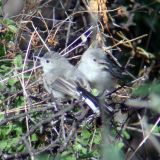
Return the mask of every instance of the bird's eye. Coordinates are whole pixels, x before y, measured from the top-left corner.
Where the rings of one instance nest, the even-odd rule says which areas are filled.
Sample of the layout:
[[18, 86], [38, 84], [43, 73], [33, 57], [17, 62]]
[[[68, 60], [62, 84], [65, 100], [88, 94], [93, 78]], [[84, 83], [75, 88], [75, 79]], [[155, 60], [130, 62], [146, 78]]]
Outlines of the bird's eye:
[[49, 63], [51, 61], [47, 60], [46, 59], [46, 63]]
[[96, 59], [95, 58], [92, 60], [96, 62]]

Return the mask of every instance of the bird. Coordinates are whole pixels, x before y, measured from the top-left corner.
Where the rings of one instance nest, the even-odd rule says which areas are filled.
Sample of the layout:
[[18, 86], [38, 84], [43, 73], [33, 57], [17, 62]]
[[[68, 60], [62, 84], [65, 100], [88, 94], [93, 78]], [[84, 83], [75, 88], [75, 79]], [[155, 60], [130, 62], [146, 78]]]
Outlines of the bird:
[[76, 99], [85, 101], [93, 111], [94, 112], [98, 114], [100, 112], [98, 107], [97, 104], [98, 104], [98, 100], [96, 100], [96, 105], [94, 100], [93, 102], [93, 99], [97, 99], [90, 92], [90, 85], [84, 75], [64, 57], [58, 54], [60, 53], [52, 51], [51, 52], [47, 52], [44, 56], [40, 58], [40, 62], [43, 69], [43, 81], [44, 87], [48, 93], [52, 94], [54, 98], [64, 100], [71, 98], [69, 99]]
[[97, 90], [97, 95], [102, 96], [106, 89], [107, 90], [111, 90], [114, 86], [115, 84], [114, 77], [118, 75], [119, 74], [113, 65], [109, 60], [106, 55], [105, 50], [104, 52], [101, 48], [95, 47], [97, 48], [91, 47], [89, 47], [83, 54], [77, 66], [78, 70], [85, 75], [86, 78], [90, 84], [91, 88]]

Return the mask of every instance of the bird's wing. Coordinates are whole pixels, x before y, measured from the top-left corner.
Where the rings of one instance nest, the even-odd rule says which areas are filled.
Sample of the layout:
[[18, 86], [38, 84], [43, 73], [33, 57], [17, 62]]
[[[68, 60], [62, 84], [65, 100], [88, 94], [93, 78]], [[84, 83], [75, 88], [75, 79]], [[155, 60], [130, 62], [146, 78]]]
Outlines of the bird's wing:
[[62, 69], [63, 68], [59, 68], [55, 70], [52, 70], [50, 74], [44, 75], [44, 78], [46, 82], [47, 86], [46, 88], [47, 88], [51, 93], [53, 89], [53, 92], [56, 91], [68, 96], [70, 96], [76, 98], [77, 98], [76, 93], [77, 90], [76, 89], [77, 85], [75, 80], [73, 79], [71, 74], [67, 75], [67, 77], [63, 74], [65, 69], [64, 68]]
[[74, 73], [76, 74], [74, 75], [73, 76], [74, 80], [78, 86], [82, 86], [81, 87], [86, 89], [87, 91], [91, 91], [91, 88], [89, 83], [86, 78], [84, 74], [82, 73], [76, 68]]
[[58, 77], [52, 84], [51, 86], [53, 90], [55, 90], [62, 93], [62, 94], [67, 95], [72, 97], [77, 98], [77, 93], [78, 95], [76, 88], [77, 88], [77, 84], [73, 81], [71, 80], [67, 80], [63, 77]]

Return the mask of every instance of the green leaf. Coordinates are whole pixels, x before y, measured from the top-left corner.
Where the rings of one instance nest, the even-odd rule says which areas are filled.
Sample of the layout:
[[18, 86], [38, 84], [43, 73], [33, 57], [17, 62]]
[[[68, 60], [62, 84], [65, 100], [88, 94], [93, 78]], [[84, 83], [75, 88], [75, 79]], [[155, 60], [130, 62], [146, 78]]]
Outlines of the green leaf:
[[15, 86], [11, 86], [10, 91], [10, 92], [15, 93], [17, 92], [17, 88]]
[[14, 21], [10, 19], [5, 19], [4, 22], [4, 24], [6, 24], [8, 28], [9, 31], [13, 33], [17, 33], [18, 29], [15, 25]]
[[18, 136], [18, 137], [22, 135], [22, 127], [16, 126], [15, 124], [14, 129], [16, 132], [16, 136]]
[[13, 62], [15, 66], [19, 68], [23, 66], [22, 63], [23, 65], [23, 60], [21, 55], [17, 55], [14, 59]]
[[15, 146], [19, 140], [19, 137], [15, 137], [17, 138], [12, 138], [12, 139], [8, 141], [10, 141], [10, 145], [11, 145]]
[[8, 143], [6, 140], [2, 140], [1, 142], [0, 140], [0, 150], [3, 150], [7, 147]]
[[83, 154], [87, 154], [87, 149], [88, 148], [85, 147], [81, 148], [82, 155]]
[[10, 86], [14, 86], [15, 84], [18, 80], [17, 78], [10, 78], [8, 81], [8, 85]]
[[38, 140], [37, 135], [36, 134], [32, 134], [31, 138], [31, 142], [32, 141], [34, 142]]
[[91, 132], [90, 132], [86, 129], [84, 129], [81, 134], [81, 135], [83, 139], [87, 139], [90, 138], [91, 134]]
[[5, 19], [4, 18], [4, 22], [3, 20], [4, 24], [9, 25], [13, 25], [14, 23], [15, 22], [11, 19], [7, 19], [9, 18]]
[[58, 158], [55, 159], [57, 160], [76, 160], [75, 156], [70, 154], [69, 152], [65, 151], [61, 153], [58, 157]]
[[11, 70], [11, 68], [5, 65], [1, 65], [0, 67], [0, 71], [1, 73], [5, 73]]
[[94, 90], [93, 88], [91, 92], [94, 96], [98, 96], [99, 92], [98, 90], [94, 88]]
[[123, 131], [123, 135], [126, 139], [130, 139], [130, 137], [129, 133], [125, 130]]
[[14, 33], [17, 33], [18, 29], [16, 26], [12, 25], [8, 25], [9, 32], [10, 31]]
[[10, 122], [10, 124], [8, 124], [7, 129], [5, 132], [6, 136], [7, 135], [13, 130], [13, 126]]
[[124, 143], [123, 142], [119, 142], [118, 144], [117, 142], [117, 147], [118, 149], [122, 149], [124, 147]]
[[154, 127], [153, 133], [160, 133], [160, 126], [155, 126], [152, 124], [150, 124], [149, 127], [151, 129]]
[[16, 147], [17, 151], [19, 151], [19, 152], [24, 150], [24, 148], [25, 148], [23, 144], [19, 144], [21, 145], [18, 145], [17, 149]]
[[[15, 104], [16, 108], [20, 107], [24, 105], [25, 99], [23, 96], [17, 96], [15, 100]], [[12, 86], [12, 88], [13, 88], [13, 87]]]
[[78, 151], [82, 149], [83, 148], [81, 144], [77, 143], [74, 144], [76, 145], [73, 145], [75, 151]]

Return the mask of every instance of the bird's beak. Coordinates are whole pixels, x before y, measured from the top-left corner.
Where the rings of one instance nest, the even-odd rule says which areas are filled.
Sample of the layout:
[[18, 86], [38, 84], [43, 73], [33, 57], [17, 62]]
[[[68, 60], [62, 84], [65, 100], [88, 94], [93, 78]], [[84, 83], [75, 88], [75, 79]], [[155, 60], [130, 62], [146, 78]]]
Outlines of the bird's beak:
[[110, 63], [106, 62], [108, 61], [104, 59], [100, 59], [99, 58], [98, 63], [104, 65], [108, 65]]
[[106, 59], [99, 59], [98, 62], [100, 66], [103, 70], [109, 70], [109, 64]]

